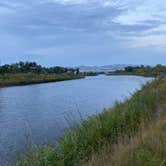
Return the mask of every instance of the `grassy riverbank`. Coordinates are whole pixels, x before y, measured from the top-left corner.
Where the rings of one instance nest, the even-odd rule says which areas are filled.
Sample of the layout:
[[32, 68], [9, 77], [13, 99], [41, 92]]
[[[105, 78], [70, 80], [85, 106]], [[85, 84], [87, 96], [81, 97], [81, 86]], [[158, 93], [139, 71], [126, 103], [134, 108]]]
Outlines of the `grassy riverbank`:
[[[123, 162], [125, 157], [127, 156], [127, 165], [132, 166], [135, 158], [139, 157], [138, 163], [142, 163], [142, 165], [165, 165], [165, 157], [166, 151], [165, 144], [162, 133], [166, 130], [164, 126], [165, 122], [166, 98], [166, 79], [164, 78], [162, 79], [153, 81], [153, 82], [146, 85], [140, 90], [134, 94], [131, 98], [127, 100], [123, 103], [116, 103], [116, 105], [108, 110], [105, 110], [101, 113], [88, 119], [83, 121], [80, 126], [76, 126], [75, 128], [67, 132], [56, 147], [44, 147], [39, 149], [35, 152], [29, 153], [21, 160], [15, 165], [20, 166], [63, 166], [86, 165], [92, 163], [89, 165], [99, 165], [105, 155], [108, 157], [107, 160], [104, 158], [105, 163], [110, 160], [115, 165]], [[120, 152], [120, 156], [117, 151], [112, 150], [116, 146], [125, 150]], [[136, 140], [138, 139], [138, 144], [133, 147], [132, 140]], [[111, 151], [112, 155], [106, 153], [104, 146]], [[147, 128], [151, 126], [151, 124], [156, 127], [151, 127], [152, 133]], [[156, 141], [153, 137], [160, 134], [156, 139]], [[97, 155], [98, 160], [93, 162]], [[140, 137], [139, 133], [145, 133]], [[127, 155], [126, 152], [133, 152]], [[152, 144], [154, 140], [156, 144]], [[114, 156], [113, 160], [110, 156]], [[120, 147], [121, 143], [124, 146]], [[141, 140], [143, 142], [139, 142], [140, 138]], [[103, 155], [101, 154], [103, 151]], [[148, 140], [151, 139], [152, 141]]]
[[139, 132], [134, 136], [130, 138], [126, 138], [122, 140], [119, 140], [118, 143], [111, 146], [110, 145], [102, 147], [102, 148], [99, 153], [94, 153], [91, 158], [84, 166], [137, 166], [165, 166], [166, 164], [165, 155], [166, 157], [166, 118], [164, 117], [165, 118], [160, 117], [156, 122], [151, 123], [147, 126], [139, 130]]
[[0, 87], [11, 86], [25, 85], [32, 84], [42, 83], [55, 82], [59, 81], [70, 80], [84, 78], [82, 75], [66, 74], [67, 73], [61, 74], [44, 74], [28, 73], [20, 73], [16, 74], [6, 74], [0, 75]]
[[1, 66], [0, 67], [0, 87], [9, 86], [27, 85], [30, 84], [45, 83], [52, 82], [69, 80], [82, 78], [86, 77], [79, 72], [79, 68], [69, 68], [58, 66], [48, 67], [44, 67], [40, 65], [35, 62], [16, 62], [18, 63], [9, 64], [5, 64]]
[[151, 73], [150, 74], [144, 73], [139, 72], [141, 73], [138, 72], [132, 72], [118, 71], [114, 71], [116, 72], [111, 72], [106, 75], [109, 76], [126, 76], [124, 75], [129, 76], [137, 76], [150, 77], [156, 77], [156, 75]]
[[124, 68], [124, 70], [119, 70], [111, 72], [110, 72], [106, 75], [134, 75], [148, 77], [162, 77], [166, 76], [166, 66], [158, 65], [157, 65], [153, 67], [147, 66], [143, 66], [144, 65], [140, 66], [129, 66]]

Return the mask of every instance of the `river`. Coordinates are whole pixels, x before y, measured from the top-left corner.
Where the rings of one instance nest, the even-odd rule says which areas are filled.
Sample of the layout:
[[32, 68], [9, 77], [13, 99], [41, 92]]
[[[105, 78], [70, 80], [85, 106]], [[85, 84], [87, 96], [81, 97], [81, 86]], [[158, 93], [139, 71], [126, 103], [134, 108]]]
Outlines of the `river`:
[[7, 165], [9, 161], [13, 161], [32, 145], [54, 144], [59, 137], [63, 135], [65, 129], [69, 127], [74, 123], [79, 122], [80, 118], [86, 118], [103, 110], [103, 108], [110, 108], [117, 100], [122, 101], [127, 98], [144, 84], [152, 78], [148, 78], [135, 76], [109, 76], [99, 75], [101, 76], [87, 77], [84, 79], [42, 84], [23, 86], [1, 88], [0, 91], [0, 166]]

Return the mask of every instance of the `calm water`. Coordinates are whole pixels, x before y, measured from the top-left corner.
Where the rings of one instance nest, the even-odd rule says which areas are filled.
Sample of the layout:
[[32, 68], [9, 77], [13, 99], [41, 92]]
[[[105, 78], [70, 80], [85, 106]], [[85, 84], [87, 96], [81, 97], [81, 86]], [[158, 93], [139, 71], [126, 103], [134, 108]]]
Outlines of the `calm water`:
[[146, 78], [134, 76], [102, 76], [89, 77], [79, 80], [68, 81], [53, 83], [33, 85], [27, 86], [15, 87], [1, 88], [0, 91], [0, 165], [7, 165], [7, 161], [12, 160], [27, 148], [29, 144], [36, 144], [40, 145], [46, 143], [53, 144], [64, 132], [64, 128], [68, 127], [70, 122], [75, 122], [79, 120], [80, 114], [84, 118], [92, 115], [103, 110], [103, 108], [107, 108], [113, 105], [116, 100], [122, 100], [127, 97], [136, 90], [140, 88], [142, 84], [146, 83], [151, 78]]

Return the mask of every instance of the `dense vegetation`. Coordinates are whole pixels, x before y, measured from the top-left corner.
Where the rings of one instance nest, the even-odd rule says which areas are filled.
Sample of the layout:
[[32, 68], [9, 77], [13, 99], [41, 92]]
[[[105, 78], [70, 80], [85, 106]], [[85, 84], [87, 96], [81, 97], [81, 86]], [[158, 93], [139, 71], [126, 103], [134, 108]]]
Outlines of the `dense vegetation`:
[[[29, 153], [15, 165], [20, 166], [63, 166], [86, 165], [88, 160], [90, 160], [88, 164], [92, 165], [96, 165], [102, 161], [102, 157], [106, 155], [115, 157], [111, 160], [114, 165], [119, 165], [123, 166], [123, 162], [127, 166], [139, 165], [139, 164], [148, 166], [165, 165], [165, 157], [166, 151], [164, 135], [162, 132], [166, 131], [165, 127], [166, 91], [166, 79], [162, 78], [149, 83], [133, 95], [123, 103], [116, 103], [115, 107], [114, 107], [88, 119], [83, 121], [80, 125], [75, 127], [75, 129], [67, 132], [65, 136], [61, 139], [56, 147], [46, 147], [39, 149], [35, 152]], [[136, 139], [138, 134], [143, 132], [145, 133], [139, 137], [137, 145], [131, 141]], [[100, 153], [102, 151], [103, 147], [108, 147], [110, 155], [105, 150], [102, 156]], [[152, 132], [149, 131], [148, 127], [153, 121], [155, 127], [151, 127]], [[116, 152], [113, 147], [118, 147], [119, 149], [125, 151]], [[128, 148], [120, 147], [120, 143], [124, 145], [128, 144]], [[93, 162], [96, 155], [99, 161]], [[110, 158], [108, 158], [105, 163], [110, 161]], [[157, 135], [157, 138], [152, 138]], [[98, 152], [101, 155], [97, 156]], [[142, 142], [139, 142], [140, 138]]]
[[127, 138], [123, 140], [119, 140], [118, 143], [112, 146], [106, 146], [101, 149], [99, 153], [95, 153], [91, 158], [91, 160], [86, 163], [85, 166], [138, 166], [165, 166], [166, 164], [166, 160], [163, 159], [166, 155], [166, 118], [164, 117], [165, 118], [160, 117], [156, 122], [154, 122], [147, 127], [142, 129], [134, 136], [130, 138]]
[[66, 74], [67, 73], [57, 74], [44, 74], [28, 73], [19, 73], [17, 74], [10, 74], [0, 75], [0, 87], [9, 86], [26, 85], [31, 84], [44, 83], [53, 82], [69, 80], [84, 78], [82, 75]]
[[156, 67], [145, 66], [141, 65], [142, 66], [129, 66], [124, 68], [126, 69], [122, 70], [118, 70], [114, 72], [111, 72], [107, 75], [134, 75], [147, 76], [156, 77], [160, 76], [161, 77], [166, 76], [166, 66], [158, 65], [154, 66]]
[[76, 69], [72, 68], [67, 68], [58, 66], [52, 67], [43, 67], [40, 65], [39, 65], [35, 62], [21, 62], [12, 64], [11, 65], [7, 64], [0, 66], [0, 74], [5, 74], [26, 73], [35, 73], [40, 74], [38, 73], [43, 74], [44, 73], [51, 74], [60, 74], [65, 73], [76, 74], [78, 75], [79, 74], [79, 70], [77, 67]]
[[5, 64], [7, 65], [0, 66], [0, 86], [7, 86], [20, 85], [24, 85], [38, 83], [48, 82], [61, 81], [75, 79], [83, 78], [84, 76], [80, 74], [79, 70], [77, 67], [76, 69], [72, 68], [66, 68], [57, 66], [55, 67], [43, 67], [34, 62], [18, 62], [20, 63], [10, 64], [12, 65]]
[[90, 71], [88, 72], [82, 72], [82, 75], [87, 76], [96, 76], [102, 74], [106, 74], [103, 72], [94, 72]]

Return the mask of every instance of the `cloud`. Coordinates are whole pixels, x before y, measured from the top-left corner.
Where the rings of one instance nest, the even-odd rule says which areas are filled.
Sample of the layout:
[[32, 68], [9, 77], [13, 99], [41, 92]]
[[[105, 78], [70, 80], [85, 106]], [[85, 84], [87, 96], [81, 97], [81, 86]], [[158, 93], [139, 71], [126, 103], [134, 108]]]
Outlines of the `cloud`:
[[[166, 1], [162, 0], [157, 1], [155, 0], [149, 0], [143, 1], [145, 0], [139, 0], [139, 3], [137, 3], [131, 7], [129, 6], [128, 5], [127, 10], [123, 11], [125, 12], [123, 13], [114, 19], [114, 21], [119, 23], [121, 24], [128, 25], [141, 24], [141, 22], [144, 22], [150, 20], [161, 20], [162, 16], [164, 19], [166, 15]], [[132, 4], [132, 1], [131, 2]]]
[[129, 45], [131, 47], [147, 47], [151, 49], [155, 49], [159, 51], [164, 51], [165, 53], [166, 49], [166, 35], [147, 35], [149, 36], [133, 37], [129, 38], [128, 46]]
[[0, 16], [4, 16], [3, 17], [6, 15], [14, 13], [12, 12], [14, 11], [8, 8], [4, 7], [1, 6], [0, 9]]
[[[46, 55], [60, 53], [65, 55], [65, 49], [69, 48], [71, 54], [73, 50], [77, 50], [76, 53], [83, 56], [83, 49], [87, 48], [86, 55], [96, 52], [96, 56], [100, 56], [99, 53], [105, 48], [108, 55], [113, 53], [118, 55], [122, 54], [118, 50], [128, 49], [127, 54], [130, 49], [143, 47], [149, 50], [161, 50], [165, 51], [165, 46], [166, 24], [166, 1], [164, 0], [117, 0], [34, 0], [5, 0], [4, 2], [0, 2], [0, 37], [6, 40], [5, 42], [1, 42], [1, 47], [6, 48], [10, 47], [11, 52], [3, 50], [3, 57], [13, 53], [15, 57], [22, 53], [24, 58], [29, 53], [38, 53], [42, 54], [42, 49]], [[103, 44], [100, 51], [89, 51]]]

